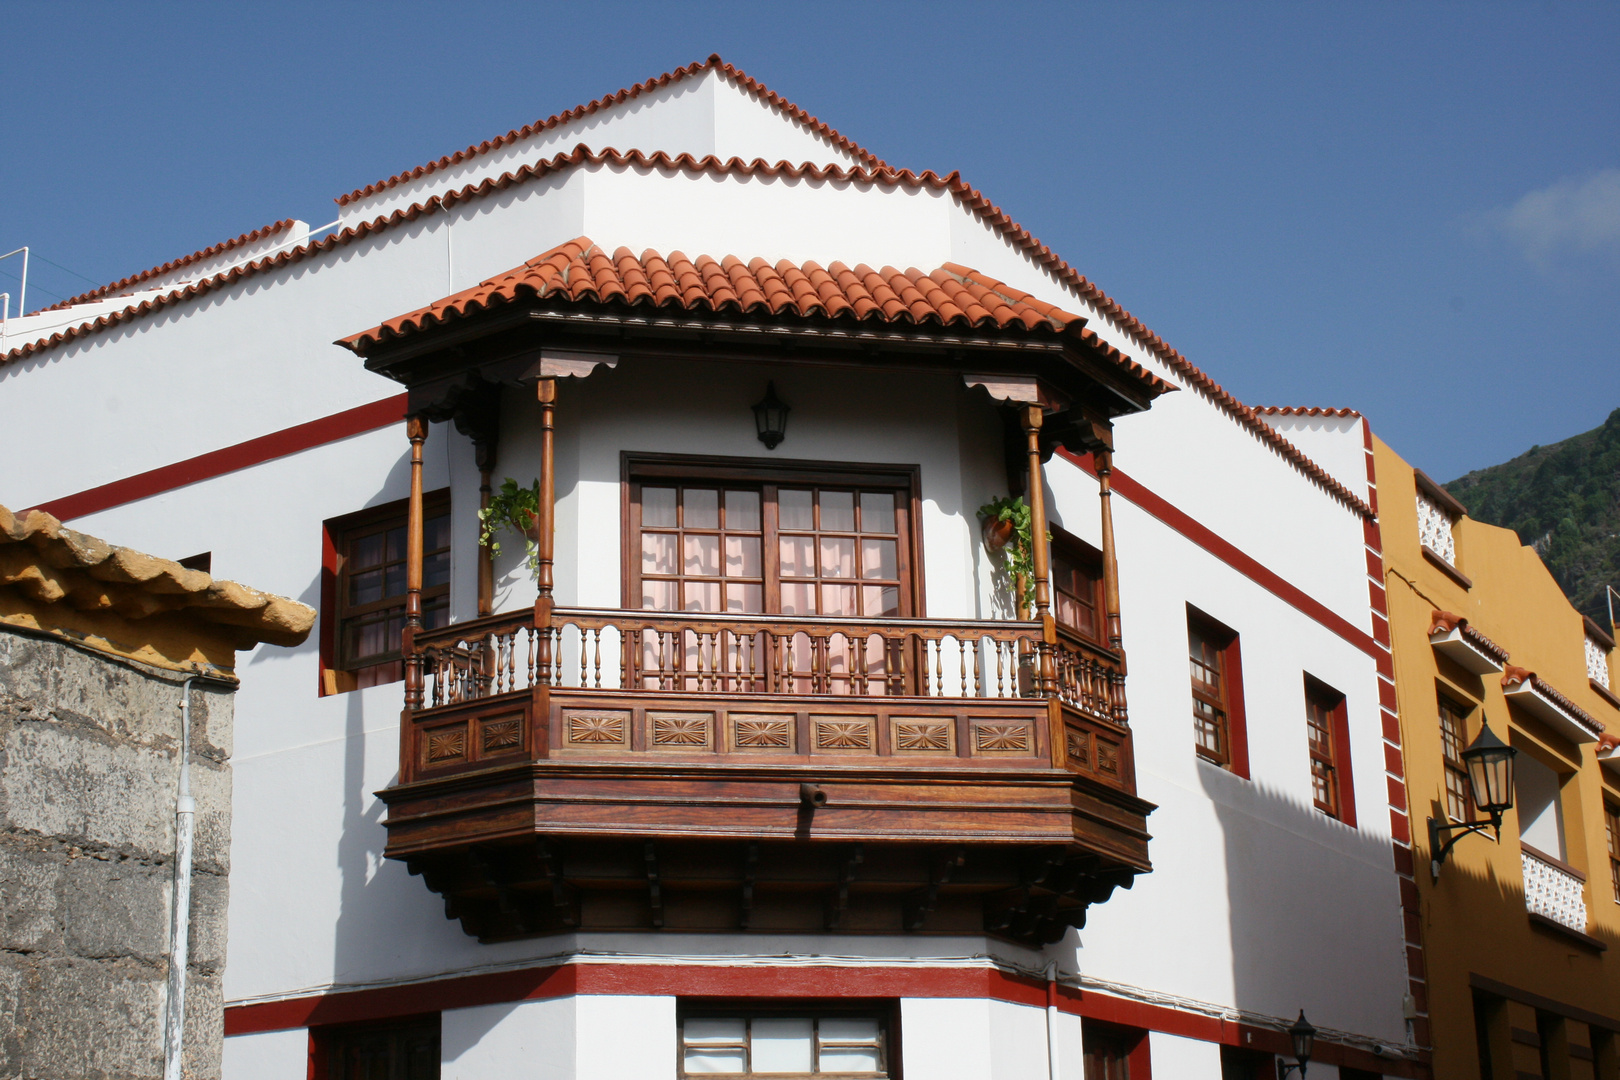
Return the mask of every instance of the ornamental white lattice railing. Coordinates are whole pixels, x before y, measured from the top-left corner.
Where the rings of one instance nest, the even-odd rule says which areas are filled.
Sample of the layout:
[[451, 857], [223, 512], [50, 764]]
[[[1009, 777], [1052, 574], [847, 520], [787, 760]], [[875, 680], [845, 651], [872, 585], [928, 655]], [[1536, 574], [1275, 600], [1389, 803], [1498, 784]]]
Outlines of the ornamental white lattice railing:
[[1607, 651], [1594, 637], [1588, 636], [1585, 639], [1585, 652], [1587, 671], [1590, 679], [1607, 689], [1611, 687]]
[[1450, 564], [1455, 565], [1455, 544], [1452, 531], [1453, 521], [1441, 506], [1431, 500], [1420, 490], [1416, 497], [1417, 516], [1421, 543]]
[[1587, 914], [1583, 896], [1583, 880], [1562, 867], [1552, 864], [1529, 850], [1522, 850], [1522, 867], [1525, 899], [1527, 910], [1581, 933], [1586, 932]]

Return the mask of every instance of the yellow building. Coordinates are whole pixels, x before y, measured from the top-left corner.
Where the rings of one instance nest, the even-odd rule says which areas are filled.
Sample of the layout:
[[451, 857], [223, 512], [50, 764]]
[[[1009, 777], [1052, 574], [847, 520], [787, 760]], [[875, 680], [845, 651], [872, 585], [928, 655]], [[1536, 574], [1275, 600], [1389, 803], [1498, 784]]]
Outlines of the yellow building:
[[[1620, 1080], [1620, 937], [1620, 756], [1613, 733], [1620, 732], [1620, 700], [1612, 690], [1613, 635], [1573, 609], [1537, 555], [1511, 531], [1470, 520], [1455, 500], [1376, 439], [1374, 455], [1405, 784], [1413, 835], [1412, 883], [1403, 882], [1414, 979], [1414, 1012], [1426, 1015], [1437, 1079]], [[1442, 826], [1486, 817], [1472, 802], [1463, 753], [1485, 725], [1514, 749], [1513, 806], [1502, 814], [1499, 840]], [[1442, 825], [1437, 852], [1427, 820]]]

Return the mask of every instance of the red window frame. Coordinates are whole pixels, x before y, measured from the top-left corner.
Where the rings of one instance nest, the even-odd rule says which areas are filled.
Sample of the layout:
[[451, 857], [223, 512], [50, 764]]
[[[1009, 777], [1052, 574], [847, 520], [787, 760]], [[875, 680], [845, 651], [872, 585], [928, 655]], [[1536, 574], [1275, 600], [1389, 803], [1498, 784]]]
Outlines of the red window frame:
[[1218, 694], [1206, 693], [1194, 680], [1192, 693], [1193, 707], [1191, 711], [1196, 723], [1198, 702], [1220, 708], [1225, 714], [1226, 752], [1213, 754], [1195, 744], [1195, 751], [1200, 758], [1246, 779], [1251, 778], [1244, 703], [1240, 634], [1188, 604], [1189, 660], [1193, 661], [1193, 647], [1199, 639], [1209, 643], [1219, 664], [1220, 689]]
[[1321, 799], [1316, 799], [1316, 808], [1352, 827], [1356, 826], [1356, 812], [1345, 696], [1327, 684], [1307, 674], [1305, 678], [1305, 700], [1308, 725], [1314, 729], [1317, 718], [1325, 722], [1328, 738], [1324, 754], [1313, 744], [1310, 751], [1313, 777], [1320, 762], [1329, 770], [1330, 798], [1326, 806]]
[[1083, 1080], [1152, 1080], [1148, 1031], [1095, 1021], [1088, 1018], [1083, 1020]]

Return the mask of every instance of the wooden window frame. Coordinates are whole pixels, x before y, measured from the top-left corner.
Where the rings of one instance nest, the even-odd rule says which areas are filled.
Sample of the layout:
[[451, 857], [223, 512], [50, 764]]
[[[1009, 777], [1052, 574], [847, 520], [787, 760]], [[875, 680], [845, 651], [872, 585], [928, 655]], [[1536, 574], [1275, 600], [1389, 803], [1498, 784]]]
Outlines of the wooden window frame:
[[[678, 484], [732, 484], [740, 486], [893, 488], [903, 493], [895, 508], [906, 520], [899, 527], [898, 563], [901, 617], [926, 618], [924, 586], [919, 466], [909, 465], [763, 459], [625, 452], [621, 454], [621, 609], [640, 610], [639, 505], [634, 492], [643, 482]], [[775, 504], [762, 497], [762, 565], [765, 617], [780, 617], [780, 575]]]
[[[1456, 717], [1459, 727], [1456, 737], [1458, 752], [1469, 745], [1468, 720], [1476, 708], [1442, 689], [1437, 689], [1436, 716], [1442, 754], [1442, 772], [1441, 809], [1447, 820], [1454, 822], [1472, 821], [1475, 815], [1467, 769], [1460, 757], [1453, 757], [1449, 752], [1443, 713], [1449, 712]], [[1459, 818], [1451, 815], [1450, 783], [1453, 779], [1459, 784], [1463, 816]]]
[[[1192, 689], [1193, 702], [1202, 701], [1223, 708], [1226, 718], [1227, 752], [1224, 759], [1208, 753], [1195, 742], [1195, 752], [1199, 759], [1246, 779], [1251, 778], [1244, 703], [1240, 634], [1189, 603], [1187, 610], [1189, 639], [1187, 651], [1190, 661], [1192, 633], [1196, 632], [1206, 640], [1214, 643], [1221, 660], [1222, 694], [1217, 698]], [[1196, 704], [1188, 715], [1195, 715]]]
[[393, 1031], [403, 1033], [413, 1030], [423, 1034], [431, 1027], [433, 1040], [439, 1045], [439, 1056], [435, 1063], [434, 1076], [442, 1073], [442, 1012], [433, 1012], [337, 1025], [317, 1026], [308, 1029], [308, 1080], [349, 1080], [334, 1075], [333, 1059], [339, 1048], [339, 1042], [348, 1037], [363, 1036]]
[[[1346, 696], [1331, 686], [1307, 673], [1304, 678], [1307, 717], [1312, 699], [1322, 706], [1327, 720], [1331, 758], [1325, 762], [1332, 773], [1333, 804], [1329, 807], [1316, 800], [1317, 809], [1351, 827], [1356, 827], [1356, 812]], [[1312, 744], [1310, 754], [1314, 776], [1315, 763], [1320, 757]]]
[[[674, 1051], [676, 1080], [686, 1080], [689, 1074], [684, 1071], [685, 1022], [693, 1018], [760, 1019], [779, 1018], [857, 1018], [878, 1020], [885, 1080], [904, 1080], [901, 1056], [901, 1016], [900, 1001], [890, 998], [866, 999], [857, 998], [839, 999], [806, 998], [801, 1000], [715, 999], [682, 999], [678, 1004]], [[731, 1075], [746, 1078], [754, 1076], [780, 1076], [787, 1080], [824, 1076], [835, 1078], [852, 1074], [693, 1074], [689, 1075]]]
[[[1051, 554], [1054, 560], [1052, 564], [1052, 611], [1060, 625], [1081, 639], [1108, 648], [1107, 611], [1104, 584], [1103, 556], [1100, 551], [1055, 525], [1049, 525]], [[1095, 569], [1095, 576], [1091, 582], [1094, 631], [1089, 633], [1063, 620], [1060, 615], [1059, 592], [1068, 593], [1058, 587], [1055, 561], [1058, 557], [1089, 570]]]
[[1134, 1028], [1083, 1018], [1082, 1023], [1083, 1063], [1082, 1072], [1085, 1080], [1092, 1080], [1091, 1070], [1092, 1056], [1090, 1049], [1093, 1039], [1100, 1038], [1116, 1044], [1129, 1044], [1125, 1059], [1127, 1076], [1125, 1080], [1152, 1080], [1149, 1032], [1144, 1029]]
[[1620, 806], [1605, 799], [1601, 804], [1604, 814], [1606, 837], [1606, 846], [1614, 901], [1620, 905]]
[[[408, 520], [409, 499], [402, 499], [324, 521], [322, 531], [322, 565], [320, 598], [319, 671], [318, 692], [320, 696], [349, 692], [367, 686], [388, 684], [403, 679], [403, 665], [397, 657], [358, 667], [344, 663], [342, 639], [343, 624], [350, 616], [343, 599], [344, 585], [343, 548], [348, 534], [394, 519]], [[452, 513], [450, 488], [442, 488], [423, 495], [424, 518]], [[423, 600], [444, 596], [449, 604], [451, 582], [423, 589]]]

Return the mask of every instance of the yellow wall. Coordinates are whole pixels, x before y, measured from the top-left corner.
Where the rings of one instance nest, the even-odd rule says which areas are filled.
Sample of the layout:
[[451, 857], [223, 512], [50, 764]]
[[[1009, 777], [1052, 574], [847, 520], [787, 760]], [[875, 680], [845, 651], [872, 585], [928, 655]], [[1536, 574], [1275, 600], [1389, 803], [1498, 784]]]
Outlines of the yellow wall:
[[[1578, 744], [1506, 703], [1499, 674], [1472, 675], [1433, 650], [1427, 637], [1434, 608], [1455, 613], [1511, 654], [1510, 664], [1527, 668], [1614, 731], [1620, 731], [1620, 713], [1590, 687], [1586, 670], [1584, 625], [1534, 551], [1520, 544], [1515, 533], [1464, 518], [1455, 524], [1456, 568], [1473, 583], [1467, 589], [1425, 558], [1419, 545], [1413, 468], [1380, 441], [1375, 441], [1376, 478], [1406, 779], [1412, 826], [1435, 1077], [1472, 1079], [1480, 1076], [1471, 978], [1478, 976], [1512, 988], [1516, 995], [1493, 1028], [1514, 1068], [1497, 1076], [1540, 1075], [1539, 1053], [1525, 1036], [1536, 1031], [1536, 997], [1620, 1021], [1620, 905], [1613, 899], [1602, 810], [1604, 801], [1620, 806], [1620, 776], [1597, 763], [1595, 743]], [[1606, 953], [1531, 922], [1524, 908], [1518, 810], [1507, 813], [1498, 844], [1488, 834], [1464, 837], [1452, 851], [1436, 883], [1430, 876], [1426, 819], [1444, 819], [1444, 777], [1436, 698], [1441, 689], [1458, 702], [1475, 706], [1468, 718], [1467, 740], [1479, 734], [1482, 713], [1498, 736], [1567, 775], [1561, 789], [1567, 862], [1586, 873], [1587, 934], [1610, 947]], [[1578, 1050], [1548, 1077], [1620, 1079], [1599, 1032], [1600, 1062], [1587, 1062]], [[1559, 1036], [1578, 1047], [1592, 1045], [1587, 1023], [1570, 1022]]]

